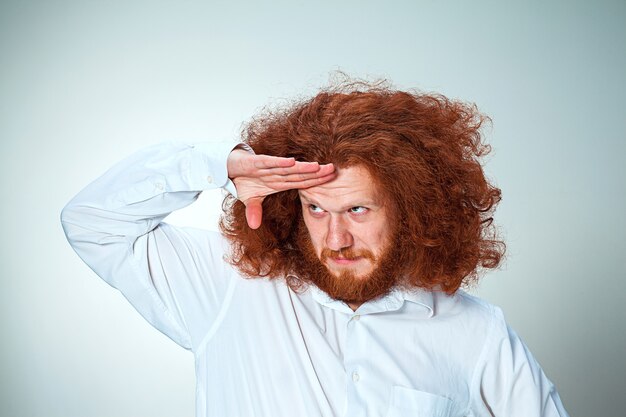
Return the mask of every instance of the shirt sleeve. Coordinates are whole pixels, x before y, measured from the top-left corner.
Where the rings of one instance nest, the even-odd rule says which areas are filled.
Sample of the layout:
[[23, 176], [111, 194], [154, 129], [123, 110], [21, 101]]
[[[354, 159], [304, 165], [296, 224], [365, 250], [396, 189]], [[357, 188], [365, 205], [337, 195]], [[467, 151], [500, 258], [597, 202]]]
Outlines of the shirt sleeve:
[[236, 143], [204, 143], [192, 145], [170, 142], [149, 147], [134, 154], [115, 165], [79, 193], [66, 205], [61, 214], [61, 222], [69, 243], [84, 262], [105, 281], [119, 290], [148, 322], [183, 347], [192, 350], [211, 328], [233, 284], [233, 269], [222, 259], [228, 244], [220, 234], [191, 228], [177, 228], [162, 222], [167, 215], [194, 202], [202, 191], [222, 187], [234, 193], [234, 187], [227, 174], [226, 159]]
[[475, 416], [514, 417], [569, 417], [553, 384], [547, 377], [540, 366], [527, 347], [516, 333], [506, 323], [500, 309], [494, 307], [496, 316], [493, 325], [492, 331], [483, 353], [483, 357], [478, 366], [476, 374], [472, 407]]

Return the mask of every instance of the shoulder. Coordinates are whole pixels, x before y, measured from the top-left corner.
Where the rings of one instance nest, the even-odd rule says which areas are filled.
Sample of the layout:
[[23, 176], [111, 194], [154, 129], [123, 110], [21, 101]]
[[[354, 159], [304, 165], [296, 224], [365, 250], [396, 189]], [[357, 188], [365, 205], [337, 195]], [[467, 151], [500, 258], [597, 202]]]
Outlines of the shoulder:
[[458, 320], [463, 322], [463, 324], [483, 328], [487, 331], [494, 326], [499, 327], [506, 326], [504, 316], [501, 309], [497, 306], [483, 299], [469, 294], [462, 290], [460, 290], [451, 296], [441, 292], [433, 292], [433, 300], [434, 316], [440, 320], [453, 321]]
[[476, 296], [471, 295], [463, 291], [459, 291], [456, 295], [460, 307], [468, 318], [484, 329], [488, 344], [492, 345], [497, 342], [511, 337], [514, 333], [507, 323], [505, 317], [503, 310], [498, 306]]
[[499, 340], [508, 338], [508, 329], [503, 312], [499, 307], [485, 300], [462, 291], [458, 291], [453, 295], [437, 292], [433, 293], [433, 324], [438, 327], [445, 328], [455, 342], [462, 346], [467, 359], [472, 358], [469, 362], [476, 364], [497, 344]]
[[[474, 318], [475, 326], [483, 332], [480, 353], [475, 363], [470, 385], [471, 399], [470, 405], [477, 415], [488, 414], [514, 416], [567, 416], [553, 384], [547, 377], [536, 359], [517, 333], [508, 325], [500, 308], [481, 299], [461, 292], [457, 297], [459, 305], [463, 305], [466, 312]], [[483, 321], [482, 325], [475, 324], [479, 321]]]

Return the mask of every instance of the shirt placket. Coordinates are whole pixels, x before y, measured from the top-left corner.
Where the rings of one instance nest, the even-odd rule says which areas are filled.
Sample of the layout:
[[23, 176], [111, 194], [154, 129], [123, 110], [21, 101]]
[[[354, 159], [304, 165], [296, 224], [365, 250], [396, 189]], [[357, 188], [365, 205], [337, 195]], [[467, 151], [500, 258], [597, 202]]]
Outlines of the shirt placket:
[[353, 314], [346, 324], [346, 335], [344, 357], [344, 365], [347, 377], [346, 382], [347, 385], [346, 390], [347, 403], [345, 416], [357, 416], [366, 414], [366, 404], [362, 401], [365, 397], [364, 390], [364, 384], [367, 382], [368, 374], [363, 352], [364, 346], [365, 333], [362, 325], [363, 317], [359, 314]]

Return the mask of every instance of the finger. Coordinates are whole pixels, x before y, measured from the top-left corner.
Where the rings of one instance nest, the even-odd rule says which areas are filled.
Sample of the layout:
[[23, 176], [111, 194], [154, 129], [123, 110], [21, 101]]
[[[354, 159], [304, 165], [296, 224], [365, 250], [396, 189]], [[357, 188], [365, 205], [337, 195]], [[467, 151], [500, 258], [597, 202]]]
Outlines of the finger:
[[278, 175], [282, 176], [300, 173], [316, 173], [320, 171], [321, 167], [325, 167], [323, 172], [324, 174], [335, 169], [333, 168], [327, 168], [327, 165], [321, 165], [316, 162], [305, 162], [297, 161], [293, 166], [287, 167], [278, 167], [264, 170], [263, 174]]
[[251, 229], [257, 229], [260, 227], [262, 220], [262, 198], [253, 198], [245, 201], [246, 207], [245, 213], [248, 225]]
[[268, 155], [256, 155], [254, 159], [254, 167], [258, 169], [263, 169], [285, 167], [290, 167], [296, 164], [295, 158], [289, 157], [276, 157]]
[[328, 164], [320, 165], [320, 170], [317, 172], [322, 176], [324, 176], [334, 172], [335, 170], [335, 166], [331, 163]]
[[274, 188], [279, 191], [284, 191], [290, 189], [303, 189], [312, 187], [317, 186], [332, 180], [336, 177], [336, 173], [332, 172], [329, 174], [324, 176], [318, 177], [313, 178], [302, 181], [294, 182], [282, 182], [273, 184]]
[[268, 174], [271, 174], [281, 176], [289, 176], [295, 174], [307, 174], [312, 173], [319, 177], [329, 174], [335, 170], [335, 166], [333, 164], [329, 164], [321, 165], [316, 162], [296, 162], [296, 165], [288, 168], [276, 168], [268, 170]]
[[276, 174], [268, 177], [267, 176], [263, 177], [263, 181], [268, 184], [287, 182], [299, 182], [326, 176], [334, 172], [334, 168], [326, 166], [323, 166], [323, 170], [321, 167], [317, 172], [297, 173], [293, 173], [284, 175], [280, 175]]

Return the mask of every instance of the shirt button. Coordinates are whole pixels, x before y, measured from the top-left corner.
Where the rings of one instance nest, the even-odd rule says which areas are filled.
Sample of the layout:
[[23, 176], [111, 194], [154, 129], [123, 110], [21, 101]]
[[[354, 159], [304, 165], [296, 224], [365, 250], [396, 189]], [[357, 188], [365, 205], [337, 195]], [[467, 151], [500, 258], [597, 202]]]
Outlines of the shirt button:
[[358, 372], [353, 372], [352, 374], [352, 378], [353, 382], [358, 382], [360, 379], [360, 374], [359, 376]]
[[213, 180], [212, 176], [208, 175], [206, 179], [208, 183], [212, 183], [213, 181]]
[[359, 321], [360, 319], [360, 315], [356, 314], [358, 315], [354, 315], [352, 319], [354, 320], [352, 321]]

